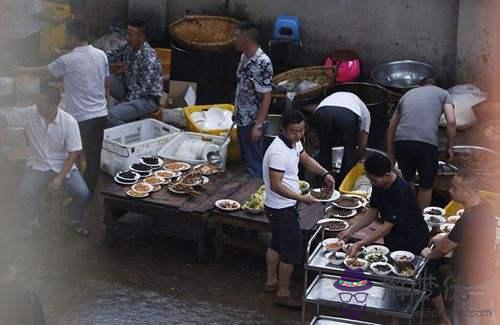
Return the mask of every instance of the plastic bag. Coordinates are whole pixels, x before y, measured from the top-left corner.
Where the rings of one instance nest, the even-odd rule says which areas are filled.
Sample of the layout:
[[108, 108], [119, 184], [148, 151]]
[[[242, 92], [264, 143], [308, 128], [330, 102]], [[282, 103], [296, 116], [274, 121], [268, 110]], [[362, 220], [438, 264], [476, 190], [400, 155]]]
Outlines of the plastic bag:
[[[448, 90], [453, 100], [455, 107], [455, 115], [458, 129], [465, 129], [476, 123], [477, 119], [472, 110], [473, 106], [487, 99], [487, 93], [482, 91], [477, 87], [471, 84], [462, 84], [449, 88]], [[440, 119], [440, 126], [446, 126], [446, 120], [443, 113]]]

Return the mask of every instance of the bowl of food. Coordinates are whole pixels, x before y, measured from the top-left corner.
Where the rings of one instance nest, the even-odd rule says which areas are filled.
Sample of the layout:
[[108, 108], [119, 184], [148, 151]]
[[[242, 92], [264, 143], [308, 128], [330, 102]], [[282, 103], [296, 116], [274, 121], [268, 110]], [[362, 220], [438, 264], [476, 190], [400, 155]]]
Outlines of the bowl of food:
[[327, 219], [323, 219], [319, 220], [317, 224], [325, 226], [325, 230], [335, 232], [339, 232], [344, 230], [348, 228], [349, 224], [345, 221], [339, 219], [331, 218], [325, 218]]
[[439, 207], [428, 207], [424, 209], [423, 212], [424, 215], [437, 216], [444, 216], [445, 214], [445, 210]]
[[239, 209], [240, 207], [240, 203], [236, 201], [228, 199], [223, 199], [215, 202], [216, 207], [224, 211], [234, 211]]
[[387, 255], [390, 251], [388, 248], [382, 245], [371, 245], [367, 247], [366, 248], [365, 250], [367, 254], [368, 254], [377, 253], [375, 254]]
[[152, 175], [152, 167], [142, 163], [136, 163], [129, 166], [129, 169], [137, 173], [142, 177], [147, 177]]
[[447, 234], [451, 233], [452, 229], [456, 226], [455, 225], [454, 223], [445, 223], [440, 226], [441, 233], [442, 232], [446, 234]]
[[153, 186], [149, 184], [141, 182], [141, 183], [134, 184], [132, 187], [132, 190], [138, 193], [143, 194], [151, 192], [153, 190]]
[[357, 209], [363, 207], [363, 206], [365, 202], [362, 198], [355, 196], [341, 195], [340, 197], [332, 202], [333, 205], [339, 208], [346, 209]]
[[301, 192], [302, 195], [304, 195], [308, 193], [310, 189], [310, 184], [308, 182], [301, 180], [299, 180], [299, 188]]
[[449, 223], [456, 224], [457, 222], [461, 217], [457, 215], [451, 215], [453, 216], [449, 216], [447, 219], [448, 224]]
[[364, 258], [368, 263], [385, 262], [388, 260], [386, 256], [382, 254], [376, 253], [369, 253], [371, 254], [366, 254]]
[[412, 253], [407, 251], [404, 251], [400, 250], [402, 251], [396, 251], [391, 253], [390, 256], [394, 261], [401, 262], [412, 262], [415, 257], [416, 256]]
[[326, 250], [330, 252], [336, 252], [341, 249], [344, 245], [345, 243], [344, 241], [337, 238], [329, 238], [322, 241], [322, 245], [324, 248]]
[[446, 220], [443, 216], [425, 215], [424, 218], [428, 225], [432, 227], [438, 227], [440, 226], [446, 222]]
[[411, 277], [415, 275], [416, 273], [416, 269], [414, 265], [411, 262], [407, 261], [396, 261], [394, 266], [393, 269], [393, 273], [394, 273], [399, 276], [407, 277]]
[[359, 269], [365, 270], [368, 266], [368, 262], [366, 260], [359, 258], [348, 258], [344, 260], [344, 265], [348, 268], [352, 270]]
[[370, 268], [375, 274], [380, 275], [386, 275], [393, 271], [393, 266], [390, 264], [386, 262], [375, 262], [370, 264]]
[[140, 177], [141, 176], [137, 173], [133, 171], [120, 171], [115, 175], [117, 179], [123, 182], [128, 182], [137, 181]]
[[332, 196], [334, 192], [335, 192], [333, 188], [315, 188], [317, 189], [312, 189], [310, 192], [311, 195], [318, 200], [322, 201], [329, 200]]
[[330, 252], [324, 255], [328, 259], [329, 263], [330, 263], [337, 266], [343, 264], [344, 261], [346, 257], [346, 254], [342, 252]]
[[146, 178], [145, 179], [144, 177], [143, 182], [149, 184], [153, 186], [161, 185], [165, 183], [165, 179], [161, 177], [157, 176], [151, 176]]

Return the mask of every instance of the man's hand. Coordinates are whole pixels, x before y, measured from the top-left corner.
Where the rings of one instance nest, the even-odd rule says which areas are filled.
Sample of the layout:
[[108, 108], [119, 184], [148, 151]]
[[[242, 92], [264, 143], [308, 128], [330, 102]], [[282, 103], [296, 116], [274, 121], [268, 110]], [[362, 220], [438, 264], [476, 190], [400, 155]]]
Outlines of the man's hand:
[[308, 194], [302, 195], [300, 201], [309, 205], [311, 205], [315, 203], [316, 203], [320, 202], [309, 193]]
[[251, 141], [255, 143], [256, 142], [257, 142], [261, 139], [262, 135], [262, 129], [258, 129], [258, 128], [254, 126], [251, 131]]
[[351, 258], [356, 256], [357, 253], [361, 250], [362, 246], [359, 241], [350, 246], [346, 253], [347, 253], [347, 256]]
[[333, 176], [329, 174], [327, 174], [324, 178], [324, 182], [327, 188], [330, 189], [334, 188], [335, 186], [335, 181]]
[[55, 192], [61, 190], [64, 180], [64, 178], [59, 175], [57, 175], [52, 181], [49, 185], [48, 187], [50, 190]]
[[421, 252], [421, 256], [425, 258], [428, 258], [432, 251], [429, 247], [424, 248]]
[[342, 240], [347, 241], [352, 235], [350, 231], [351, 230], [345, 230], [340, 232], [339, 232], [337, 236], [338, 239]]

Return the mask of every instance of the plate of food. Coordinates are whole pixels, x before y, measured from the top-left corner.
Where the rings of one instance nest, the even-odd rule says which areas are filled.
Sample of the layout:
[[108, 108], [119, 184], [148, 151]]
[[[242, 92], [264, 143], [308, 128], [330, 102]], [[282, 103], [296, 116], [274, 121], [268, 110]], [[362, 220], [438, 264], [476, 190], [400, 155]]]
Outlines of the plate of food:
[[240, 207], [240, 203], [236, 201], [229, 199], [223, 199], [215, 202], [215, 206], [220, 209], [224, 211], [234, 211], [239, 209]]
[[126, 185], [128, 186], [136, 184], [138, 181], [139, 180], [135, 180], [125, 181], [123, 180], [117, 176], [115, 176], [114, 179], [115, 182], [121, 185]]
[[196, 165], [193, 169], [201, 174], [206, 176], [213, 175], [221, 171], [221, 168], [218, 166], [214, 164], [198, 164], [200, 165]]
[[162, 187], [160, 186], [162, 185], [156, 185], [154, 186], [153, 187], [153, 191], [152, 189], [151, 193], [160, 191]]
[[393, 266], [390, 264], [386, 262], [375, 262], [370, 264], [370, 268], [375, 274], [380, 275], [386, 275], [393, 271]]
[[394, 261], [401, 262], [411, 262], [415, 257], [416, 256], [412, 253], [407, 251], [399, 250], [401, 251], [395, 251], [390, 254], [390, 256]]
[[143, 182], [149, 184], [153, 186], [161, 185], [165, 183], [165, 179], [159, 176], [151, 176], [146, 178], [145, 179], [144, 177]]
[[176, 172], [171, 171], [167, 170], [157, 170], [159, 171], [155, 171], [154, 174], [156, 176], [161, 177], [165, 179], [170, 179], [178, 176]]
[[134, 198], [143, 198], [148, 196], [149, 194], [149, 192], [145, 192], [141, 193], [142, 192], [137, 192], [131, 189], [126, 192], [127, 195]]
[[446, 222], [446, 220], [443, 216], [425, 215], [424, 218], [428, 225], [432, 227], [439, 227]]
[[163, 165], [163, 161], [161, 158], [154, 156], [147, 156], [141, 158], [141, 162], [144, 164], [154, 168], [155, 169], [159, 168]]
[[317, 224], [325, 226], [325, 230], [330, 231], [337, 232], [342, 231], [348, 228], [350, 226], [349, 225], [346, 221], [338, 219], [332, 218], [325, 218], [327, 219], [322, 219], [317, 222]]
[[376, 253], [369, 253], [371, 254], [366, 254], [364, 258], [368, 263], [385, 262], [388, 260], [386, 256], [382, 254]]
[[365, 260], [360, 258], [348, 258], [344, 260], [344, 265], [348, 268], [352, 270], [359, 269], [365, 270], [367, 268], [368, 264], [369, 263]]
[[191, 168], [191, 165], [187, 163], [183, 162], [168, 162], [163, 165], [163, 169], [171, 171], [176, 172], [188, 170]]
[[331, 189], [325, 188], [318, 188], [310, 190], [310, 194], [320, 202], [330, 202], [335, 200], [339, 198], [341, 193], [337, 191], [332, 188]]
[[451, 233], [452, 229], [456, 226], [455, 225], [454, 223], [445, 223], [440, 226], [441, 233], [442, 232], [447, 234]]
[[141, 182], [140, 183], [134, 184], [131, 189], [136, 192], [144, 194], [144, 193], [148, 193], [152, 191], [153, 190], [153, 186], [149, 184]]
[[344, 241], [337, 238], [329, 238], [322, 241], [322, 245], [325, 249], [326, 250], [330, 252], [335, 252], [341, 249], [345, 243], [344, 242]]
[[332, 217], [339, 218], [350, 218], [356, 215], [358, 211], [351, 209], [347, 209], [339, 208], [335, 206], [328, 206], [325, 210], [325, 214]]
[[365, 248], [367, 249], [365, 250], [367, 254], [371, 254], [373, 253], [385, 255], [389, 254], [390, 250], [385, 246], [381, 245], [371, 245]]
[[357, 197], [348, 196], [346, 195], [342, 195], [331, 203], [338, 208], [347, 209], [352, 209], [354, 210], [360, 208], [364, 206], [364, 201], [363, 201]]
[[[364, 246], [362, 246], [360, 250], [356, 255], [356, 257], [360, 257], [361, 258], [365, 256], [366, 254], [366, 247]], [[348, 243], [350, 244], [345, 244], [342, 248], [344, 252], [348, 253], [349, 250], [352, 245], [355, 245], [352, 243]]]
[[425, 215], [434, 216], [444, 216], [445, 214], [445, 210], [439, 207], [434, 207], [430, 206], [432, 207], [428, 207], [423, 210], [423, 214]]
[[363, 204], [363, 206], [367, 206], [369, 202], [370, 201], [366, 198], [360, 195], [354, 194], [344, 194], [344, 196], [356, 199], [357, 200]]
[[170, 184], [168, 187], [169, 191], [176, 194], [185, 194], [192, 190], [192, 188], [179, 183], [175, 183], [177, 184]]
[[414, 265], [411, 262], [407, 261], [396, 261], [393, 268], [393, 273], [394, 273], [399, 276], [407, 277], [411, 277], [415, 275], [416, 273], [416, 269]]
[[198, 172], [191, 172], [182, 177], [180, 177], [182, 178], [178, 181], [184, 185], [192, 187], [195, 186], [202, 184], [203, 180], [203, 176]]
[[142, 176], [145, 174], [151, 173], [152, 167], [142, 163], [136, 163], [129, 166], [129, 169], [135, 172], [140, 174]]
[[133, 171], [121, 171], [117, 173], [116, 173], [115, 177], [117, 180], [125, 183], [132, 182], [139, 180], [140, 176], [139, 174]]
[[343, 264], [344, 261], [346, 257], [346, 254], [342, 252], [329, 252], [325, 254], [325, 256], [329, 262], [330, 263], [337, 266]]
[[461, 217], [457, 215], [452, 215], [447, 218], [447, 222], [449, 223], [456, 224]]

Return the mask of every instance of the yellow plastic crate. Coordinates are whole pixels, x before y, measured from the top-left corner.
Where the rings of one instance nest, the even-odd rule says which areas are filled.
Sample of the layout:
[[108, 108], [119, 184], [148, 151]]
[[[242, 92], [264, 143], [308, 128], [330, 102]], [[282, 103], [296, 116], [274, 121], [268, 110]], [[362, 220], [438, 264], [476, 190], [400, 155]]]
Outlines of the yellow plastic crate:
[[366, 198], [368, 193], [356, 191], [351, 190], [354, 188], [357, 178], [366, 174], [365, 172], [364, 165], [362, 164], [358, 164], [352, 168], [346, 176], [342, 182], [339, 188], [339, 191], [344, 194], [353, 194], [362, 196]]
[[[56, 48], [60, 48], [64, 46], [65, 42], [64, 36], [65, 30], [65, 25], [63, 24], [53, 25], [49, 24], [45, 24], [41, 31], [40, 38], [40, 52], [42, 56], [46, 57], [50, 57], [51, 53], [51, 49]], [[57, 3], [49, 1], [42, 1], [43, 9], [46, 14], [53, 17], [64, 17], [70, 15], [70, 6], [66, 4]]]
[[[189, 131], [200, 133], [206, 133], [208, 134], [225, 136], [228, 130], [229, 129], [219, 129], [207, 131], [205, 130], [200, 130], [192, 120], [191, 115], [192, 113], [207, 110], [212, 107], [216, 107], [234, 112], [234, 105], [228, 104], [213, 104], [211, 105], [202, 105], [183, 107], [183, 113], [185, 114], [187, 122], [187, 127]], [[229, 162], [241, 162], [240, 150], [237, 137], [237, 131], [234, 127], [230, 135], [231, 140], [228, 149], [228, 156], [227, 158]]]
[[445, 215], [448, 217], [456, 214], [458, 210], [463, 209], [463, 206], [459, 203], [454, 201], [450, 201], [446, 206], [444, 209], [445, 211]]

